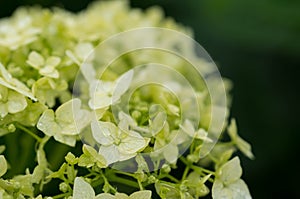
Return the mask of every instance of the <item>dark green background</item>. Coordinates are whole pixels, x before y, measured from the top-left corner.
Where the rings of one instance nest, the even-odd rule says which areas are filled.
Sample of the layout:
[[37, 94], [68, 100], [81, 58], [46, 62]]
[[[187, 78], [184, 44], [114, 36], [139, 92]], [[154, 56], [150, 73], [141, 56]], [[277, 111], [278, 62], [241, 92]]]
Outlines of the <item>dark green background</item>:
[[[184, 1], [164, 0], [132, 0], [132, 6], [146, 8], [153, 5], [160, 5], [164, 8], [166, 15], [174, 17], [177, 21], [194, 29], [197, 41], [204, 47], [220, 67], [222, 75], [229, 78], [234, 82], [232, 111], [231, 115], [237, 118], [241, 135], [252, 144], [256, 159], [252, 161], [242, 158], [244, 172], [243, 177], [248, 184], [254, 199], [277, 198], [300, 198], [299, 178], [300, 180], [298, 160], [299, 134], [298, 130], [299, 118], [299, 100], [298, 95], [300, 82], [298, 77], [300, 64], [300, 0], [188, 0]], [[86, 7], [90, 0], [75, 0], [71, 1], [65, 0], [14, 0], [8, 1], [0, 0], [0, 17], [8, 16], [20, 5], [40, 4], [46, 7], [53, 6], [59, 6], [74, 11], [78, 11]]]

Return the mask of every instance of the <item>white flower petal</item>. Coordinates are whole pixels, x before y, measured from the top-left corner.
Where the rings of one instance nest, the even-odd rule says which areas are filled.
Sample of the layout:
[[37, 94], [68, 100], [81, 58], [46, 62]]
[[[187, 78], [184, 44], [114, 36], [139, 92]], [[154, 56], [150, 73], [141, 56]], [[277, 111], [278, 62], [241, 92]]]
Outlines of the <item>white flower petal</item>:
[[134, 74], [133, 70], [130, 70], [124, 74], [117, 79], [116, 82], [115, 89], [113, 95], [113, 103], [119, 100], [120, 96], [122, 96], [129, 88], [132, 81], [133, 76]]
[[115, 131], [118, 130], [112, 125], [114, 124], [107, 122], [103, 122], [93, 121], [91, 124], [92, 133], [95, 140], [100, 144], [105, 145], [109, 145], [113, 144], [114, 141], [111, 135], [111, 131]]
[[95, 193], [93, 189], [90, 184], [85, 181], [81, 178], [80, 177], [76, 177], [74, 182], [73, 195], [73, 199], [94, 199], [95, 197]]
[[116, 162], [120, 160], [120, 155], [118, 150], [116, 146], [115, 145], [111, 145], [109, 146], [100, 146], [99, 153], [100, 154], [106, 159], [108, 165], [109, 165]]

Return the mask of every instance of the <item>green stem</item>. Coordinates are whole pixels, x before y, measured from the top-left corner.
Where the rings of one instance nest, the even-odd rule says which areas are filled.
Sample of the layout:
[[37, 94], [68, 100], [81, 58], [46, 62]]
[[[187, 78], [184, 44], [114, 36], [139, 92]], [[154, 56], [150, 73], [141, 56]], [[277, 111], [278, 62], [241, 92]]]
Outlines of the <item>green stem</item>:
[[41, 138], [31, 131], [23, 126], [17, 123], [16, 122], [15, 126], [20, 129], [24, 132], [36, 139], [38, 142], [42, 142], [42, 138]]
[[117, 191], [109, 182], [106, 177], [103, 173], [101, 169], [100, 175], [102, 176], [102, 177], [104, 181], [105, 185], [108, 185], [110, 189], [110, 191], [111, 189], [114, 194], [118, 192]]
[[127, 179], [119, 177], [115, 175], [111, 175], [109, 179], [111, 182], [119, 183], [122, 184], [130, 186], [136, 188], [140, 188], [137, 182]]
[[64, 193], [54, 196], [51, 197], [54, 199], [64, 198], [71, 195], [71, 193], [67, 192], [69, 193]]
[[189, 162], [183, 157], [180, 157], [180, 160], [187, 166], [195, 171], [199, 173], [205, 172], [209, 174], [215, 175], [215, 172], [209, 170], [201, 167], [196, 166]]
[[180, 181], [171, 175], [169, 174], [164, 174], [166, 175], [162, 175], [157, 178], [159, 179], [168, 178], [173, 181], [177, 183], [181, 182]]
[[134, 174], [128, 173], [121, 171], [117, 170], [112, 171], [117, 174], [125, 175], [131, 177], [135, 178]]
[[140, 180], [137, 180], [140, 190], [144, 190], [144, 188]]
[[184, 181], [185, 180], [190, 169], [188, 166], [187, 166], [184, 171], [182, 177], [181, 181]]

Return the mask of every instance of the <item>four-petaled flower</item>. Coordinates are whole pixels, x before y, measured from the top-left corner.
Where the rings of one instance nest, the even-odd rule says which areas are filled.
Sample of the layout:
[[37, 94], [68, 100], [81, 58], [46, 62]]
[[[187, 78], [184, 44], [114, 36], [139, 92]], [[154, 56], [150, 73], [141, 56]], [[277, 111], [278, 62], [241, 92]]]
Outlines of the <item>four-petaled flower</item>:
[[93, 136], [97, 142], [101, 145], [99, 149], [99, 153], [104, 156], [106, 160], [108, 165], [116, 162], [126, 160], [136, 156], [137, 153], [146, 147], [148, 143], [147, 139], [143, 138], [140, 134], [134, 131], [130, 130], [126, 131], [117, 127], [117, 126], [112, 123], [108, 122], [97, 121], [93, 121], [91, 124], [92, 132]]
[[23, 95], [12, 90], [0, 85], [0, 117], [4, 118], [8, 113], [9, 113], [13, 114], [21, 111], [25, 109], [27, 105], [27, 103], [26, 99]]
[[79, 99], [73, 99], [59, 106], [55, 112], [51, 109], [46, 110], [42, 115], [38, 121], [37, 128], [45, 133], [46, 135], [55, 137], [53, 138], [60, 142], [71, 146], [75, 146], [76, 141], [76, 137], [84, 127], [88, 125], [90, 121], [90, 112], [81, 108], [80, 110], [81, 102]]
[[29, 65], [38, 70], [41, 75], [52, 78], [59, 78], [59, 73], [56, 68], [58, 66], [61, 61], [61, 59], [60, 58], [55, 56], [51, 56], [46, 59], [40, 54], [38, 52], [34, 51], [32, 51], [29, 55], [27, 62]]
[[106, 108], [111, 105], [117, 102], [120, 98], [128, 89], [132, 80], [134, 74], [133, 70], [129, 70], [131, 71], [126, 72], [115, 81], [108, 81], [96, 80], [91, 83], [90, 88], [90, 98], [89, 104], [90, 108], [94, 110]]
[[180, 125], [181, 129], [191, 137], [196, 139], [200, 139], [204, 141], [211, 142], [212, 142], [212, 138], [211, 140], [208, 136], [208, 133], [202, 128], [201, 128], [196, 131], [191, 121], [187, 120], [185, 120], [183, 124], [184, 125]]

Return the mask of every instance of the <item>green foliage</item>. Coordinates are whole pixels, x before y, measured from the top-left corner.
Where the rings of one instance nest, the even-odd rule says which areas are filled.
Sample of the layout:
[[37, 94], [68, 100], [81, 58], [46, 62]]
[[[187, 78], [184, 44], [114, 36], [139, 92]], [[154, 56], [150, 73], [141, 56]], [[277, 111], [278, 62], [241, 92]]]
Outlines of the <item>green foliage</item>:
[[[25, 133], [35, 139], [35, 151], [27, 152], [36, 156], [35, 167], [26, 169], [23, 173], [10, 177], [5, 176], [10, 167], [4, 155], [0, 155], [0, 198], [46, 198], [45, 187], [54, 181], [60, 182], [53, 192], [52, 198], [68, 198], [81, 199], [85, 198], [148, 199], [154, 196], [154, 190], [163, 199], [190, 199], [207, 196], [211, 189], [213, 198], [251, 198], [246, 184], [240, 179], [242, 171], [238, 157], [231, 159], [235, 150], [239, 148], [247, 157], [252, 158], [251, 146], [238, 135], [235, 120], [232, 121], [227, 129], [231, 142], [223, 142], [221, 138], [205, 158], [199, 156], [204, 143], [213, 143], [215, 138], [209, 130], [212, 106], [205, 83], [201, 81], [195, 91], [200, 108], [201, 120], [198, 125], [196, 117], [180, 123], [182, 111], [188, 107], [193, 95], [186, 87], [176, 82], [170, 82], [186, 100], [184, 104], [179, 104], [177, 97], [156, 85], [141, 87], [133, 93], [126, 113], [120, 110], [114, 115], [113, 105], [118, 104], [129, 89], [134, 73], [131, 66], [144, 63], [143, 58], [149, 56], [145, 54], [134, 54], [122, 55], [103, 75], [101, 80], [91, 75], [94, 71], [93, 64], [105, 63], [112, 54], [118, 54], [119, 45], [110, 46], [102, 52], [92, 51], [97, 45], [112, 35], [128, 29], [149, 26], [168, 28], [191, 35], [190, 30], [177, 24], [172, 19], [164, 19], [160, 8], [149, 9], [144, 13], [137, 9], [131, 10], [124, 1], [98, 2], [77, 15], [60, 9], [20, 8], [11, 17], [0, 21], [0, 137]], [[69, 152], [63, 153], [64, 161], [51, 166], [51, 158], [58, 156], [60, 152], [54, 148], [49, 151], [45, 150], [50, 139], [68, 146], [74, 153]], [[184, 71], [186, 63], [173, 57], [156, 52], [151, 52], [150, 57], [155, 57], [163, 62], [171, 60], [175, 68]], [[170, 46], [177, 44], [184, 51], [190, 52], [193, 47], [167, 35], [160, 39]], [[86, 71], [80, 71], [88, 77], [88, 82], [79, 82], [79, 92], [73, 92], [73, 85], [84, 62], [88, 66]], [[110, 166], [115, 163], [122, 163], [133, 160], [130, 165], [131, 172], [123, 171]], [[210, 64], [200, 59], [196, 61], [204, 68], [209, 68]], [[81, 153], [74, 148], [81, 145], [80, 138], [84, 141]], [[186, 155], [181, 155], [183, 146], [188, 149]], [[128, 72], [120, 76], [120, 69]], [[0, 152], [4, 151], [5, 147], [1, 145]], [[158, 74], [145, 74], [153, 77]], [[143, 157], [148, 153], [152, 154], [148, 157]], [[82, 138], [85, 133], [89, 136]]]

